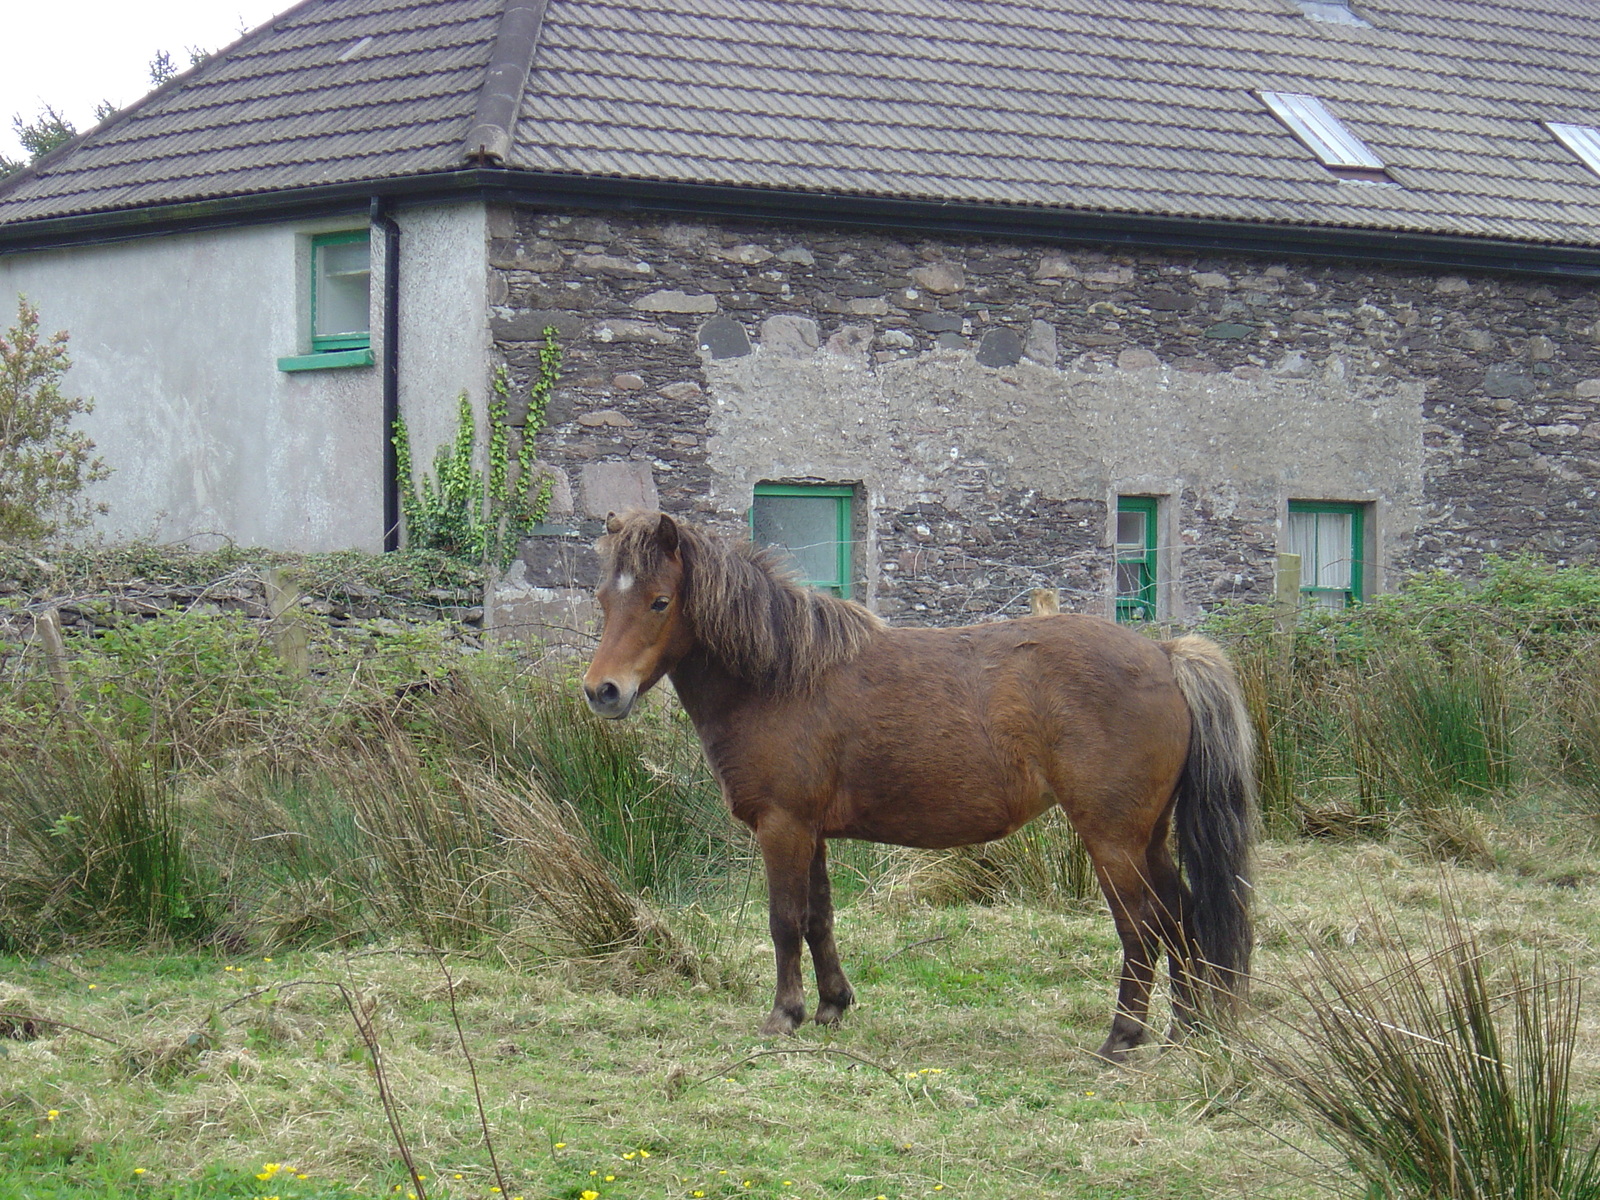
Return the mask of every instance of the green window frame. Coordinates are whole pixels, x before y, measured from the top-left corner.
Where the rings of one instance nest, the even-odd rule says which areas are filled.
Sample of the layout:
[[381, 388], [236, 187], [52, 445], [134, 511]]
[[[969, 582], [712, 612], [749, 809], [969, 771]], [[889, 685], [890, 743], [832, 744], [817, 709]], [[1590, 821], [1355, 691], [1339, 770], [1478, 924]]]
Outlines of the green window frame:
[[1155, 621], [1157, 613], [1157, 521], [1159, 502], [1156, 497], [1119, 496], [1117, 500], [1115, 544], [1115, 573], [1116, 587], [1115, 614], [1117, 622]]
[[1359, 503], [1291, 500], [1288, 505], [1288, 522], [1285, 541], [1287, 551], [1301, 556], [1301, 595], [1309, 605], [1337, 610], [1362, 601], [1366, 592], [1365, 579], [1366, 505]]
[[306, 294], [310, 352], [279, 358], [277, 367], [286, 372], [372, 366], [375, 361], [371, 347], [371, 231], [363, 229], [314, 235], [309, 238], [309, 280]]
[[817, 485], [760, 483], [755, 486], [749, 517], [752, 540], [758, 545], [775, 547], [785, 552], [801, 583], [846, 598], [851, 596], [854, 486], [848, 485]]
[[[310, 243], [310, 311], [311, 347], [314, 352], [344, 351], [370, 346], [370, 230], [314, 235]], [[353, 253], [346, 248], [361, 246], [363, 253]]]

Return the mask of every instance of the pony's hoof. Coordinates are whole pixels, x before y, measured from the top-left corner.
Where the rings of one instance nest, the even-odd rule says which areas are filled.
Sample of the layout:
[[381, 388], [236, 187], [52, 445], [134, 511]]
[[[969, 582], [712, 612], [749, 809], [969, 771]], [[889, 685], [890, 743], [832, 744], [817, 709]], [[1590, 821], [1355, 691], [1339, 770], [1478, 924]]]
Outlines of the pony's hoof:
[[1131, 1051], [1137, 1043], [1131, 1044], [1114, 1036], [1108, 1038], [1095, 1053], [1096, 1057], [1109, 1064], [1119, 1066], [1125, 1064]]
[[815, 1015], [814, 1019], [817, 1024], [825, 1026], [835, 1026], [839, 1024], [848, 1006], [848, 1001], [842, 1003], [824, 1002], [819, 1008]]
[[780, 1009], [774, 1009], [765, 1020], [759, 1031], [761, 1036], [793, 1036], [804, 1018], [803, 1012], [797, 1016]]

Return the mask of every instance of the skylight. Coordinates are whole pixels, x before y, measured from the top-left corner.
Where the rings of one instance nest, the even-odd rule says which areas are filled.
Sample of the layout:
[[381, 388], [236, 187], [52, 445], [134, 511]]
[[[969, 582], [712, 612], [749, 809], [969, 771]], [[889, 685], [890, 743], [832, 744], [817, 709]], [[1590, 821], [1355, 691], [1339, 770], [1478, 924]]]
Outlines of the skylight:
[[1314, 21], [1362, 27], [1370, 27], [1370, 23], [1351, 8], [1347, 0], [1295, 0], [1298, 6], [1306, 17]]
[[1257, 93], [1270, 110], [1315, 154], [1321, 163], [1337, 173], [1343, 171], [1359, 172], [1364, 176], [1385, 171], [1384, 163], [1338, 120], [1315, 95], [1261, 91]]
[[1600, 174], [1600, 130], [1590, 126], [1546, 122], [1546, 127], [1575, 155], [1596, 174]]

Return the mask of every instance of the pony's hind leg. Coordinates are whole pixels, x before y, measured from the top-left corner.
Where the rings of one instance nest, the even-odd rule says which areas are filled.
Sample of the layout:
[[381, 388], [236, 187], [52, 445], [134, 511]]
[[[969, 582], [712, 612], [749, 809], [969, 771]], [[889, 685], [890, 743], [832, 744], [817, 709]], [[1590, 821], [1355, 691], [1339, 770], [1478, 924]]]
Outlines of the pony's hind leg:
[[821, 839], [782, 809], [770, 809], [757, 819], [756, 836], [762, 852], [769, 897], [769, 925], [774, 948], [776, 968], [776, 985], [773, 1008], [760, 1029], [761, 1035], [792, 1034], [806, 1018], [801, 963], [801, 942], [811, 928], [809, 916], [812, 866]]
[[1108, 901], [1123, 950], [1123, 961], [1111, 1030], [1096, 1055], [1113, 1063], [1123, 1062], [1130, 1051], [1147, 1040], [1149, 1001], [1153, 985], [1155, 956], [1161, 944], [1159, 903], [1142, 872], [1133, 863], [1122, 863], [1113, 868], [1100, 865], [1101, 885]]
[[1167, 1040], [1175, 1041], [1195, 1026], [1205, 997], [1196, 993], [1205, 976], [1190, 930], [1190, 897], [1171, 855], [1163, 824], [1148, 853], [1148, 877], [1155, 900], [1160, 942], [1167, 946], [1173, 1022]]
[[853, 1001], [853, 993], [841, 964], [833, 933], [833, 911], [825, 841], [819, 837], [810, 868], [809, 907], [806, 940], [810, 949], [819, 992], [819, 1006], [815, 1016], [816, 1023], [827, 1025], [836, 1024]]

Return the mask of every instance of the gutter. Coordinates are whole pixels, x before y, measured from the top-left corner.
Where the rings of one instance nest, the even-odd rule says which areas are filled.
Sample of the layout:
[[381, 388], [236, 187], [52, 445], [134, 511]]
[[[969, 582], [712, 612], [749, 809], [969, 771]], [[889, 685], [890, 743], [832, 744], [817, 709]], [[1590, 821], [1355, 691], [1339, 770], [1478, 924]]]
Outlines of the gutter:
[[384, 263], [383, 285], [381, 386], [382, 394], [382, 443], [383, 551], [388, 552], [399, 549], [400, 529], [400, 481], [398, 477], [398, 454], [393, 440], [399, 415], [399, 367], [400, 233], [397, 223], [386, 209], [383, 197], [374, 194], [371, 198], [369, 212], [372, 225], [382, 230]]
[[537, 206], [637, 212], [691, 218], [721, 218], [1012, 239], [1054, 243], [1114, 245], [1129, 248], [1367, 261], [1442, 269], [1500, 272], [1600, 283], [1600, 247], [1307, 225], [1288, 225], [957, 202], [948, 202], [571, 175], [489, 167], [471, 167], [385, 181], [376, 188], [372, 180], [148, 208], [79, 215], [0, 225], [0, 254], [125, 241], [134, 238], [363, 211], [379, 196], [390, 211], [395, 205], [463, 201], [524, 203]]

